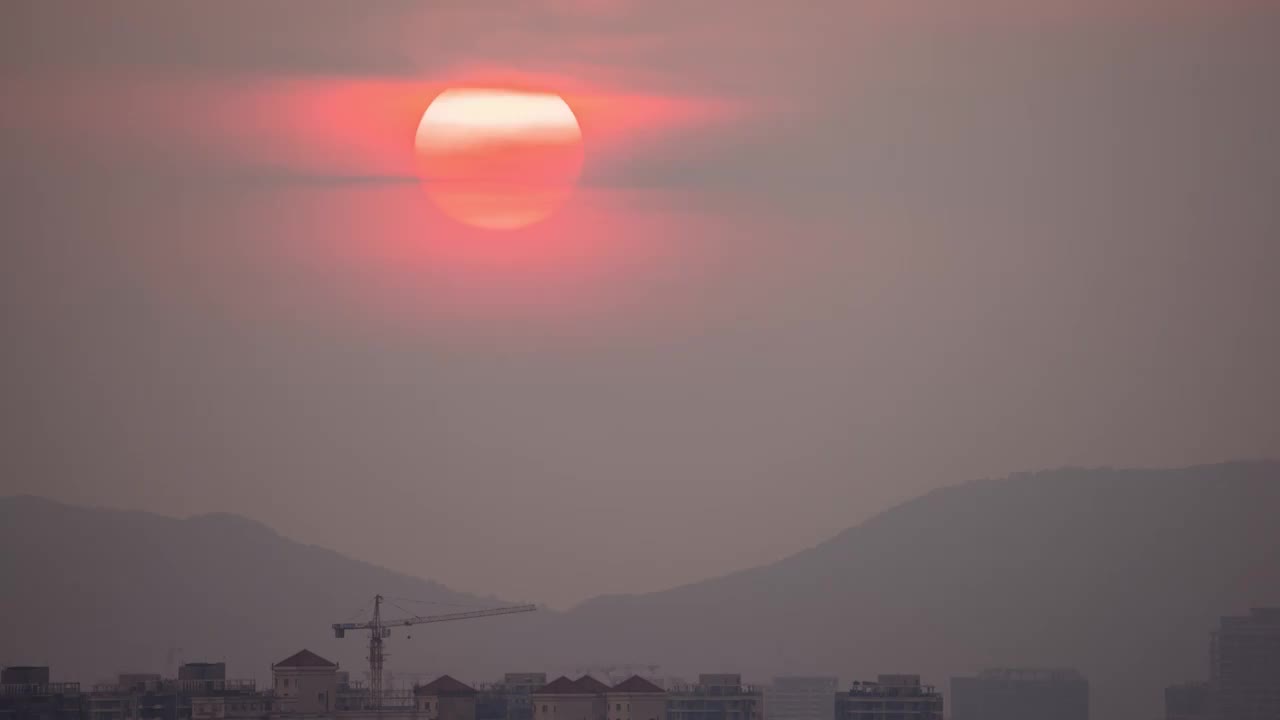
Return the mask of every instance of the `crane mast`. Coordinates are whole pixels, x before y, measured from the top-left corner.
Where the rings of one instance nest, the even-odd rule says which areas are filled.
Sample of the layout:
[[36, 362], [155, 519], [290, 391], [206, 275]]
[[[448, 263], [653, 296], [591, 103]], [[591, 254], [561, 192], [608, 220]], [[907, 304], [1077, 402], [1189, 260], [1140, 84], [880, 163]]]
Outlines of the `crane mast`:
[[531, 604], [510, 606], [451, 613], [384, 620], [381, 613], [382, 595], [378, 594], [374, 599], [373, 612], [370, 621], [358, 623], [336, 623], [332, 625], [336, 638], [343, 638], [348, 630], [369, 630], [368, 658], [370, 675], [369, 690], [372, 709], [380, 709], [382, 704], [383, 688], [384, 641], [390, 637], [392, 627], [407, 627], [412, 625], [462, 620], [535, 611], [537, 606]]

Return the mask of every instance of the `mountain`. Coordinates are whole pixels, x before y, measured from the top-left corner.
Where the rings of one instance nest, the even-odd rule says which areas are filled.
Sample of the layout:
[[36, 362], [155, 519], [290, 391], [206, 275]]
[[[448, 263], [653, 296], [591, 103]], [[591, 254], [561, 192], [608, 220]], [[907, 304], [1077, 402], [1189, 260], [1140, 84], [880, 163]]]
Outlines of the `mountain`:
[[[1218, 616], [1280, 601], [1280, 463], [1256, 461], [1167, 470], [1066, 469], [973, 482], [944, 489], [898, 506], [816, 547], [776, 563], [661, 592], [595, 598], [565, 613], [547, 612], [433, 626], [410, 640], [402, 630], [391, 643], [388, 667], [488, 677], [503, 670], [561, 669], [600, 659], [661, 663], [670, 675], [729, 670], [761, 681], [778, 672], [837, 672], [845, 682], [885, 672], [917, 672], [946, 691], [949, 677], [994, 665], [1076, 666], [1092, 680], [1094, 718], [1109, 720], [1158, 717], [1165, 684], [1205, 677], [1208, 633]], [[305, 646], [358, 671], [362, 656], [359, 637], [334, 640], [327, 625], [349, 617], [374, 592], [459, 605], [493, 604], [495, 600], [478, 598], [287, 540], [260, 525], [229, 515], [176, 520], [139, 513], [79, 509], [30, 498], [0, 500], [0, 570], [5, 578], [2, 662], [50, 662], [57, 677], [92, 679], [118, 669], [161, 669], [167, 647], [175, 645], [190, 659], [227, 659], [233, 675], [265, 677], [269, 663]]]
[[[50, 664], [57, 679], [97, 682], [123, 670], [173, 673], [179, 660], [226, 660], [230, 677], [268, 679], [271, 665], [304, 647], [337, 661], [359, 679], [364, 665], [363, 633], [350, 633], [343, 640], [335, 639], [329, 625], [368, 617], [374, 593], [383, 593], [401, 607], [386, 606], [386, 615], [434, 614], [502, 603], [492, 598], [470, 595], [284, 538], [265, 526], [237, 515], [219, 514], [173, 519], [148, 513], [78, 508], [34, 497], [0, 498], [0, 608], [0, 664]], [[390, 643], [391, 666], [443, 671], [456, 665], [489, 674], [506, 665], [490, 649], [521, 620], [525, 626], [537, 625], [539, 613], [430, 626], [431, 646], [407, 640], [403, 631]]]
[[951, 675], [968, 674], [989, 666], [1075, 666], [1091, 678], [1094, 718], [1115, 720], [1159, 717], [1165, 684], [1206, 677], [1208, 634], [1218, 616], [1265, 604], [1280, 604], [1280, 462], [1222, 464], [1174, 470], [1067, 469], [975, 482], [939, 490], [885, 512], [817, 547], [770, 565], [659, 593], [591, 600], [565, 617], [575, 637], [669, 663], [679, 658], [680, 669], [725, 668], [764, 678], [784, 667], [793, 672], [837, 671], [843, 680], [873, 678], [876, 672], [917, 672], [946, 691]]

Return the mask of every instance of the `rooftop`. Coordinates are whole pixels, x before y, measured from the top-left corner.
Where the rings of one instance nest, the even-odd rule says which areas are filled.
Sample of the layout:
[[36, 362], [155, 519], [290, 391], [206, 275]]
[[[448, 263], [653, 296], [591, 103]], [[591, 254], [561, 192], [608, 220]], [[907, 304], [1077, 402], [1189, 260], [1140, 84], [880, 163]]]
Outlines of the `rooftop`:
[[643, 678], [638, 675], [635, 675], [614, 686], [610, 692], [627, 693], [665, 693], [665, 690], [652, 682]]
[[324, 668], [331, 667], [336, 668], [337, 664], [330, 661], [306, 649], [304, 649], [282, 661], [273, 665], [273, 668]]
[[589, 675], [583, 675], [574, 682], [586, 691], [597, 694], [606, 692], [610, 689], [608, 685], [597, 679]]
[[578, 682], [571, 680], [565, 676], [561, 676], [544, 686], [532, 692], [536, 695], [576, 695], [597, 694], [596, 690], [585, 687]]
[[415, 687], [414, 691], [415, 695], [456, 696], [468, 696], [477, 694], [476, 689], [446, 674], [424, 685]]

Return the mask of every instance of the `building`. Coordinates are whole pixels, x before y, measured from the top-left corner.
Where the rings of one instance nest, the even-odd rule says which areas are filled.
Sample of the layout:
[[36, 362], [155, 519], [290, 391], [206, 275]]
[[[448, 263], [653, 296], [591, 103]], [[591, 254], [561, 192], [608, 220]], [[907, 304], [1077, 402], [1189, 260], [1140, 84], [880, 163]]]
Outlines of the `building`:
[[426, 684], [415, 688], [416, 709], [420, 720], [476, 720], [476, 708], [477, 690], [455, 679], [448, 675], [444, 675]]
[[272, 666], [274, 701], [272, 711], [277, 714], [306, 715], [328, 714], [336, 710], [338, 665], [308, 650], [304, 649]]
[[1280, 717], [1280, 607], [1252, 609], [1248, 615], [1221, 617], [1219, 628], [1212, 633], [1210, 647], [1210, 683], [1215, 691], [1222, 720], [1275, 720]]
[[158, 673], [121, 673], [115, 683], [95, 684], [87, 702], [89, 720], [191, 720], [195, 718], [244, 718], [265, 716], [270, 700], [258, 692], [253, 680], [227, 680], [225, 663], [189, 663], [178, 668], [178, 678], [163, 679]]
[[547, 684], [546, 673], [506, 673], [500, 681], [480, 688], [477, 697], [477, 720], [533, 720], [532, 693]]
[[221, 681], [226, 679], [226, 667], [224, 662], [213, 663], [209, 662], [195, 662], [182, 664], [178, 670], [178, 681], [207, 682]]
[[650, 681], [635, 675], [608, 689], [605, 695], [607, 720], [665, 720], [666, 716], [667, 698], [666, 691]]
[[835, 698], [838, 686], [838, 679], [830, 676], [782, 676], [775, 677], [772, 684], [765, 692], [765, 716], [771, 720], [835, 720]]
[[270, 699], [264, 695], [255, 693], [240, 695], [223, 695], [192, 698], [192, 720], [262, 720], [268, 717], [271, 707]]
[[1030, 717], [1039, 720], [1087, 720], [1089, 716], [1089, 683], [1079, 672], [1071, 669], [987, 669], [975, 677], [956, 677], [951, 679], [951, 696], [952, 720], [1025, 720]]
[[933, 686], [923, 685], [919, 675], [907, 674], [882, 674], [874, 681], [853, 682], [849, 690], [836, 696], [834, 713], [837, 720], [943, 720], [943, 697]]
[[524, 672], [526, 673], [506, 673], [499, 687], [505, 702], [505, 720], [533, 720], [532, 695], [533, 691], [547, 684], [546, 673]]
[[1212, 685], [1206, 682], [1192, 682], [1166, 688], [1165, 696], [1166, 720], [1218, 720], [1220, 716], [1217, 706], [1217, 696]]
[[7, 686], [18, 685], [43, 686], [50, 684], [50, 668], [46, 666], [9, 666], [0, 671], [0, 683]]
[[85, 720], [87, 716], [87, 699], [80, 691], [79, 682], [51, 682], [49, 666], [9, 666], [0, 671], [0, 720]]
[[534, 720], [605, 720], [605, 695], [596, 684], [603, 685], [597, 681], [584, 683], [561, 676], [531, 694]]
[[763, 692], [761, 688], [743, 685], [739, 674], [701, 674], [696, 685], [673, 684], [667, 694], [667, 720], [761, 720], [763, 716]]

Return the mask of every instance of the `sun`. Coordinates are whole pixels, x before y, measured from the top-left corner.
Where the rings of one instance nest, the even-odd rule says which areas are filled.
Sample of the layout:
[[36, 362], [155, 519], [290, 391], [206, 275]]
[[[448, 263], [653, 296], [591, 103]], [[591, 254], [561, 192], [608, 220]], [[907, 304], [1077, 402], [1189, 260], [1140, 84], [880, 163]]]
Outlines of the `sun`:
[[419, 174], [430, 198], [445, 214], [468, 225], [495, 230], [517, 229], [539, 222], [552, 214], [570, 197], [581, 173], [584, 157], [583, 140], [578, 120], [568, 103], [559, 94], [502, 89], [452, 88], [439, 93], [426, 109], [416, 130], [415, 145]]

